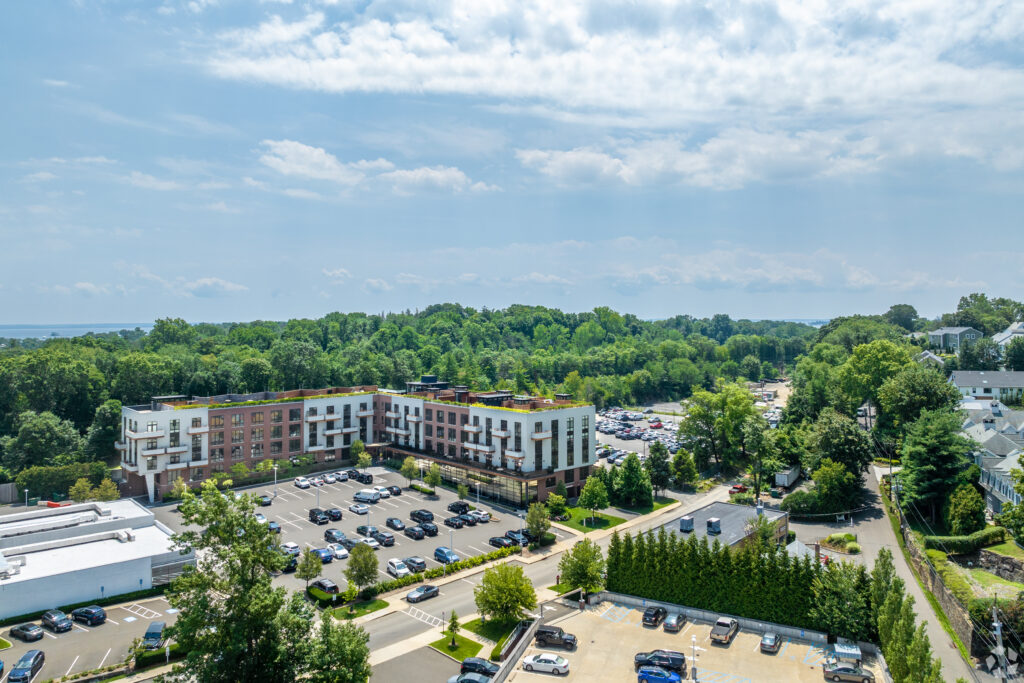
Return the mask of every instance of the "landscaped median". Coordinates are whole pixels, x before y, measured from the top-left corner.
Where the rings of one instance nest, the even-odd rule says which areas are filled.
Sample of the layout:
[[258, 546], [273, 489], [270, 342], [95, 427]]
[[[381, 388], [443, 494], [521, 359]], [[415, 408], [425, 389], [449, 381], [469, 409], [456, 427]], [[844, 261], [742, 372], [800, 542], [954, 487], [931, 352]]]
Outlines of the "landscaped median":
[[453, 637], [450, 632], [445, 631], [446, 635], [442, 638], [430, 644], [430, 647], [460, 662], [469, 657], [475, 657], [483, 647], [482, 644], [465, 637], [457, 635], [454, 636], [455, 648], [452, 647]]
[[624, 518], [614, 516], [601, 513], [595, 513], [590, 510], [577, 507], [567, 507], [571, 519], [560, 523], [560, 524], [585, 533], [598, 530], [611, 528], [625, 522]]
[[501, 622], [492, 620], [487, 621], [477, 618], [462, 625], [462, 629], [469, 631], [495, 643], [488, 657], [493, 661], [498, 661], [505, 642], [516, 627], [517, 621]]

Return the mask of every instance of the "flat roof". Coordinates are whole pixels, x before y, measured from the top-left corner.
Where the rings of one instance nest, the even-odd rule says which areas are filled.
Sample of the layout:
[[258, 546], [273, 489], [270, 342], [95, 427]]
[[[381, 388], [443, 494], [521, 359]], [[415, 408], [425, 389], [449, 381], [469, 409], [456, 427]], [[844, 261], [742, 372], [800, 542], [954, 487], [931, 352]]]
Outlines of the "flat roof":
[[[722, 545], [731, 546], [747, 537], [746, 522], [757, 517], [757, 508], [750, 506], [716, 501], [684, 515], [679, 515], [664, 525], [667, 530], [684, 538], [690, 535], [707, 536], [710, 542], [717, 538]], [[762, 514], [771, 521], [776, 521], [787, 517], [789, 513], [765, 507]], [[679, 521], [684, 516], [693, 517], [695, 529], [691, 532], [680, 532]], [[721, 534], [707, 534], [707, 521], [712, 518], [719, 518], [721, 529]]]

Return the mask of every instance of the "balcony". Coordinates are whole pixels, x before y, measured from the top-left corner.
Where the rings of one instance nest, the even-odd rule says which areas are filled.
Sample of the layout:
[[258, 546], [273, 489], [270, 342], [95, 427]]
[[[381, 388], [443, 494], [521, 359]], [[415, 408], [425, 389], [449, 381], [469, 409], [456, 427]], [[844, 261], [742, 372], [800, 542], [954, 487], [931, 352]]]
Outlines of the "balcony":
[[530, 435], [531, 439], [535, 441], [549, 439], [553, 437], [552, 433], [549, 429], [548, 431], [544, 431], [534, 432]]
[[360, 410], [355, 413], [357, 418], [364, 418], [373, 417], [374, 412], [371, 408], [366, 410]]
[[526, 453], [523, 451], [508, 450], [506, 449], [503, 454], [506, 457], [514, 459], [523, 459], [526, 457]]
[[471, 424], [466, 424], [462, 426], [463, 430], [469, 433], [473, 433], [477, 434], [481, 433], [483, 429], [481, 425]]
[[140, 439], [163, 438], [166, 434], [165, 430], [161, 430], [137, 432], [129, 430], [125, 430], [125, 437], [128, 439], [140, 440]]
[[352, 434], [356, 433], [360, 431], [360, 427], [356, 426], [347, 426], [349, 427], [344, 427], [340, 430], [343, 434], [347, 433]]
[[386, 418], [395, 419], [400, 419], [403, 415], [400, 411], [394, 410], [388, 410], [384, 413]]
[[115, 450], [117, 450], [122, 451], [127, 450], [127, 443], [119, 441], [115, 442], [114, 446]]
[[334, 436], [342, 434], [342, 428], [335, 428], [333, 429], [329, 429], [324, 431], [324, 436]]
[[317, 452], [325, 450], [326, 446], [324, 445], [313, 445], [307, 447], [306, 450], [308, 452]]
[[179, 453], [187, 453], [190, 449], [190, 445], [180, 445], [166, 448], [166, 452], [170, 454]]
[[423, 419], [421, 415], [414, 414], [410, 413], [411, 414], [405, 415], [407, 422], [414, 423], [421, 423]]
[[492, 429], [491, 432], [492, 436], [499, 438], [510, 438], [512, 433], [508, 430], [496, 429]]
[[186, 469], [189, 465], [189, 461], [181, 461], [176, 463], [172, 462], [167, 465], [166, 470], [177, 470]]
[[145, 457], [149, 457], [153, 456], [162, 455], [166, 453], [167, 449], [163, 447], [158, 448], [150, 449], [145, 449], [141, 451], [141, 455]]
[[410, 436], [410, 430], [406, 428], [394, 427], [386, 427], [385, 431], [394, 435], [406, 437]]
[[479, 444], [470, 442], [467, 442], [462, 445], [468, 448], [479, 452], [488, 453], [492, 453], [495, 451], [495, 447], [492, 445]]
[[188, 427], [186, 431], [190, 435], [197, 435], [204, 434], [208, 433], [210, 428], [209, 425], [202, 425], [200, 426]]
[[328, 415], [324, 414], [306, 414], [303, 419], [308, 423], [322, 422], [328, 419]]

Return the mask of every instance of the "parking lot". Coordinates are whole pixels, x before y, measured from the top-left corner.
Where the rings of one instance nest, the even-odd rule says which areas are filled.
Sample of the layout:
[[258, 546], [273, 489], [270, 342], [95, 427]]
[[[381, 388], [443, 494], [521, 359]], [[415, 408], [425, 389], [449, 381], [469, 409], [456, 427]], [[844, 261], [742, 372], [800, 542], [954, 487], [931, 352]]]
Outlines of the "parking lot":
[[[568, 681], [619, 681], [635, 679], [633, 658], [636, 653], [659, 649], [675, 650], [685, 654], [689, 679], [710, 683], [817, 682], [822, 680], [822, 664], [826, 655], [822, 648], [793, 639], [785, 639], [777, 654], [760, 653], [759, 644], [762, 633], [740, 631], [728, 646], [712, 644], [709, 639], [711, 625], [706, 623], [687, 623], [679, 633], [671, 633], [642, 626], [642, 610], [611, 602], [603, 602], [559, 621], [555, 624], [578, 637], [577, 650], [567, 652], [554, 648], [529, 647], [523, 657], [543, 651], [558, 654], [570, 662]], [[521, 659], [511, 679], [523, 683], [551, 676], [547, 674], [522, 671]], [[868, 657], [865, 663], [874, 673], [878, 681], [884, 680], [874, 658]], [[695, 637], [698, 676], [694, 678], [692, 656]]]
[[67, 633], [55, 634], [44, 628], [44, 639], [27, 644], [8, 635], [9, 627], [5, 627], [2, 632], [4, 638], [12, 642], [12, 647], [0, 652], [0, 658], [4, 663], [4, 672], [0, 677], [0, 683], [5, 683], [9, 671], [21, 656], [30, 649], [41, 649], [46, 657], [45, 664], [35, 680], [58, 679], [63, 676], [122, 662], [126, 657], [134, 638], [142, 638], [150, 621], [163, 621], [170, 625], [176, 620], [176, 611], [161, 597], [106, 608], [108, 618], [106, 623], [93, 627], [77, 624]]
[[[349, 538], [357, 538], [356, 526], [369, 525], [391, 532], [395, 539], [394, 546], [379, 548], [379, 571], [382, 580], [392, 577], [384, 571], [388, 559], [416, 556], [423, 558], [428, 568], [441, 566], [433, 557], [436, 547], [451, 546], [460, 559], [488, 553], [496, 549], [487, 543], [491, 536], [503, 536], [507, 530], [519, 529], [522, 521], [519, 517], [481, 501], [478, 507], [493, 515], [490, 522], [456, 530], [444, 525], [444, 520], [454, 514], [447, 511], [448, 504], [459, 499], [455, 493], [438, 487], [436, 496], [430, 497], [405, 488], [407, 481], [397, 473], [378, 467], [368, 469], [373, 476], [373, 484], [367, 485], [354, 481], [343, 482], [305, 489], [296, 488], [291, 480], [278, 481], [276, 496], [271, 506], [257, 508], [258, 512], [281, 525], [281, 542], [294, 542], [303, 548], [325, 548], [324, 532], [328, 529], [339, 529]], [[396, 517], [409, 527], [417, 524], [408, 516], [415, 509], [426, 509], [434, 514], [439, 535], [416, 540], [386, 527], [387, 518]], [[354, 502], [352, 494], [361, 489], [377, 485], [402, 487], [402, 494], [367, 505], [369, 513], [362, 516], [348, 510]], [[319, 526], [309, 521], [308, 510], [315, 507], [341, 509], [343, 519]], [[343, 573], [348, 559], [336, 560], [323, 566], [323, 575], [343, 587], [347, 584]], [[175, 530], [183, 529], [181, 520], [173, 505], [155, 509], [158, 519]], [[304, 588], [305, 583], [289, 573], [276, 577], [275, 582], [294, 590]], [[274, 495], [273, 483], [244, 490], [245, 493]], [[551, 529], [562, 540], [572, 537], [568, 532]], [[477, 507], [476, 499], [471, 494], [467, 502]]]

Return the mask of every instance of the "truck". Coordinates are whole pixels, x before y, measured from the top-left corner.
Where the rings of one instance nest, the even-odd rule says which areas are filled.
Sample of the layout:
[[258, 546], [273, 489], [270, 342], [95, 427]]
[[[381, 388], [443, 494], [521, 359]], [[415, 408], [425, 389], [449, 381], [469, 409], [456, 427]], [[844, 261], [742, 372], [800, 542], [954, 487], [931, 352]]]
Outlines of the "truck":
[[795, 465], [787, 469], [781, 471], [775, 474], [775, 486], [782, 488], [788, 488], [796, 482], [800, 475], [800, 469], [799, 465]]
[[739, 629], [739, 624], [736, 619], [725, 617], [720, 617], [716, 622], [711, 631], [710, 636], [711, 641], [725, 645], [729, 644]]

